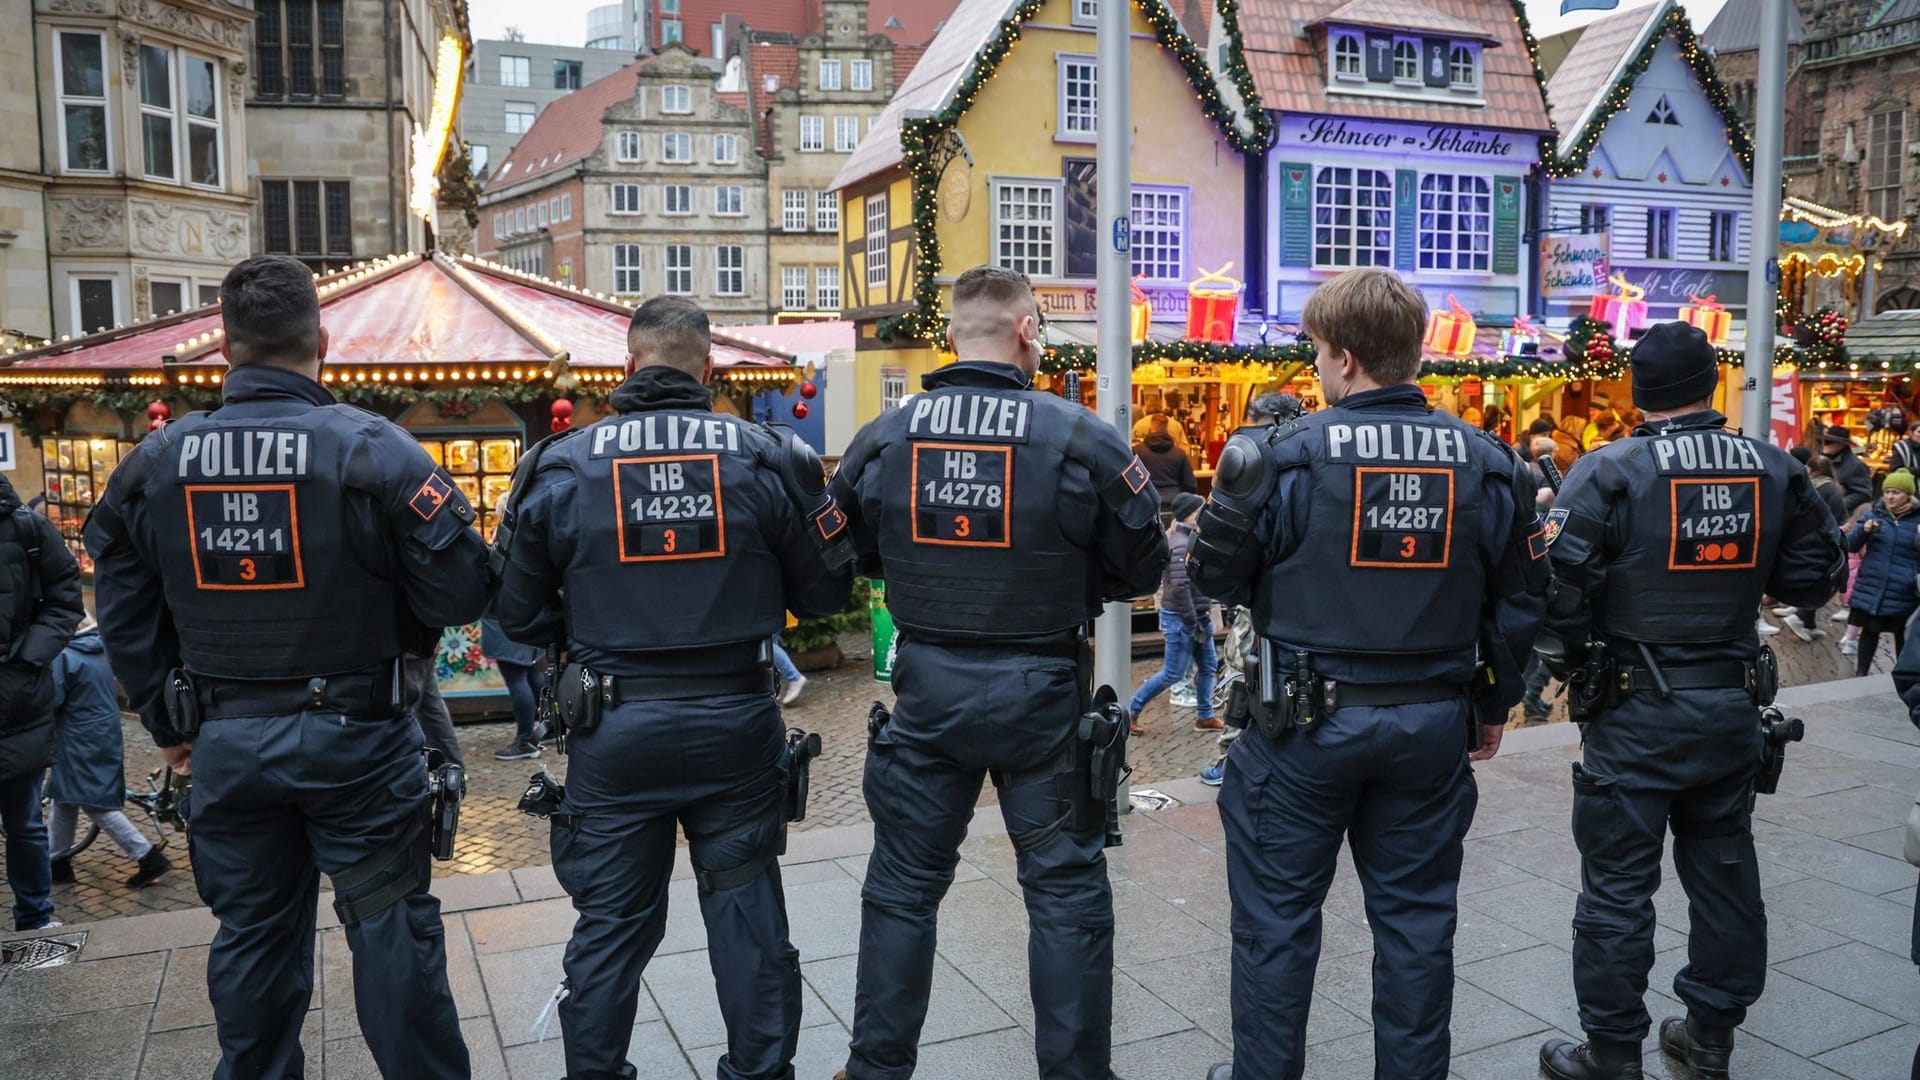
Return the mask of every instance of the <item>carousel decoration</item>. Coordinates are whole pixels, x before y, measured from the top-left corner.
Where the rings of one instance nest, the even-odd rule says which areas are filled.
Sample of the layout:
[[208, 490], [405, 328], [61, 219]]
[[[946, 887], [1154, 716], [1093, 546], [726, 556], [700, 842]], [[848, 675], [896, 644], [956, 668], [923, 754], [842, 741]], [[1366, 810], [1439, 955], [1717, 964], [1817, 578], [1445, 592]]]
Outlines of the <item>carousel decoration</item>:
[[1425, 346], [1448, 356], [1467, 356], [1472, 350], [1478, 329], [1470, 313], [1460, 306], [1453, 294], [1447, 294], [1448, 310], [1436, 310], [1430, 316], [1424, 339]]
[[1679, 314], [1680, 320], [1705, 332], [1711, 343], [1717, 346], [1725, 343], [1728, 339], [1732, 314], [1717, 302], [1716, 295], [1700, 296], [1689, 294], [1690, 304], [1680, 308]]
[[1238, 317], [1238, 311], [1243, 282], [1228, 275], [1234, 264], [1229, 262], [1216, 271], [1200, 270], [1201, 276], [1188, 285], [1189, 304], [1186, 336], [1188, 340], [1225, 344], [1233, 343]]
[[1589, 313], [1592, 318], [1611, 326], [1614, 335], [1625, 337], [1646, 324], [1648, 306], [1644, 299], [1647, 290], [1633, 284], [1623, 274], [1615, 272], [1607, 280], [1619, 291], [1615, 294], [1593, 296]]

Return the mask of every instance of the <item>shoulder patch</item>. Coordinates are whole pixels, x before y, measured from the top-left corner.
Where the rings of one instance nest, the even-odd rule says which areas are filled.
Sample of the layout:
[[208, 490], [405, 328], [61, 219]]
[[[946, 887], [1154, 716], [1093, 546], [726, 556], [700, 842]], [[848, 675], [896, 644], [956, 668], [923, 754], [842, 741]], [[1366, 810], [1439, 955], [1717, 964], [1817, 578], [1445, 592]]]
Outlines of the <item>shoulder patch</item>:
[[422, 520], [431, 521], [443, 507], [448, 499], [453, 493], [452, 487], [436, 473], [430, 475], [411, 498], [408, 505]]
[[1137, 456], [1133, 456], [1128, 464], [1120, 474], [1121, 478], [1136, 495], [1143, 491], [1150, 482], [1150, 478], [1143, 464]]
[[1571, 512], [1565, 508], [1554, 508], [1549, 510], [1545, 516], [1542, 534], [1544, 547], [1550, 547], [1554, 541], [1559, 536]]

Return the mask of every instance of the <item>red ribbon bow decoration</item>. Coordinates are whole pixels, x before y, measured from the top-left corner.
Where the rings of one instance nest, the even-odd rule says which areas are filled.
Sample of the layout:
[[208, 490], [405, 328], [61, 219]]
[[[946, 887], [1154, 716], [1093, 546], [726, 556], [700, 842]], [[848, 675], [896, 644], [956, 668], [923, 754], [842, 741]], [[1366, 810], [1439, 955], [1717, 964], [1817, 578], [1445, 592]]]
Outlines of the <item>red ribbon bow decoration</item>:
[[1724, 306], [1717, 302], [1717, 294], [1713, 294], [1703, 297], [1689, 294], [1688, 299], [1696, 306], [1703, 310], [1710, 311], [1717, 311], [1724, 310]]
[[1539, 337], [1539, 330], [1531, 323], [1529, 315], [1522, 314], [1515, 317], [1511, 328], [1515, 334], [1522, 337]]

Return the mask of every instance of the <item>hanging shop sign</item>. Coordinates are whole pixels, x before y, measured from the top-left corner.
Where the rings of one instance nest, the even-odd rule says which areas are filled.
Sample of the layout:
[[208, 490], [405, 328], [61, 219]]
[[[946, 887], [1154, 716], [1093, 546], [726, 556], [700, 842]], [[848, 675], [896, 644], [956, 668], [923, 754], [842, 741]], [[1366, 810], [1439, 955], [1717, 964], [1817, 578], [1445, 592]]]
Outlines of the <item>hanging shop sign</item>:
[[[1036, 285], [1033, 291], [1041, 312], [1051, 319], [1089, 319], [1097, 316], [1097, 289], [1093, 286], [1060, 286]], [[1182, 321], [1186, 319], [1189, 305], [1189, 294], [1184, 286], [1148, 286], [1135, 283], [1132, 288], [1132, 304], [1146, 303], [1154, 321]]]
[[1789, 450], [1801, 444], [1803, 434], [1800, 413], [1799, 374], [1792, 371], [1774, 376], [1769, 417], [1771, 441], [1782, 450]]
[[1589, 297], [1605, 291], [1610, 268], [1610, 238], [1606, 232], [1549, 236], [1541, 240], [1542, 291], [1545, 298]]
[[1463, 158], [1488, 162], [1527, 162], [1538, 150], [1537, 140], [1509, 132], [1437, 124], [1289, 114], [1281, 117], [1277, 148], [1311, 150], [1345, 149], [1394, 154], [1406, 153]]
[[1677, 308], [1689, 305], [1691, 297], [1727, 295], [1735, 308], [1744, 309], [1744, 298], [1746, 294], [1746, 269], [1705, 268], [1622, 264], [1616, 262], [1611, 264], [1612, 272], [1621, 276], [1643, 291], [1645, 302], [1651, 306]]

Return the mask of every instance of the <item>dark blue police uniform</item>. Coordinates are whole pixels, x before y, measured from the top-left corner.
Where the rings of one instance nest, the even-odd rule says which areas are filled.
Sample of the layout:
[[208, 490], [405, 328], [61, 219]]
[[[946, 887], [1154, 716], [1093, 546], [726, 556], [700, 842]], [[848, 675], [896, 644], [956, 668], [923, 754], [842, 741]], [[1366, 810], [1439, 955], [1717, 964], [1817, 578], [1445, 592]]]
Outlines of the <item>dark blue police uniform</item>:
[[1763, 750], [1757, 684], [1761, 654], [1752, 617], [1764, 594], [1796, 607], [1818, 607], [1832, 594], [1834, 570], [1845, 566], [1836, 526], [1803, 467], [1774, 446], [1725, 430], [1726, 417], [1710, 410], [1647, 423], [1627, 439], [1583, 456], [1571, 471], [1548, 519], [1555, 584], [1542, 645], [1564, 644], [1555, 666], [1576, 672], [1569, 697], [1581, 694], [1581, 667], [1596, 647], [1607, 660], [1600, 699], [1585, 725], [1583, 762], [1573, 765], [1573, 835], [1582, 855], [1583, 886], [1574, 917], [1574, 982], [1588, 1048], [1557, 1041], [1542, 1049], [1543, 1064], [1552, 1077], [1639, 1075], [1639, 1047], [1651, 1025], [1643, 1001], [1654, 956], [1654, 906], [1667, 830], [1672, 830], [1674, 866], [1689, 900], [1690, 960], [1675, 977], [1674, 990], [1695, 1022], [1694, 1037], [1730, 1052], [1733, 1032], [1764, 987], [1767, 936], [1749, 813]]
[[427, 771], [399, 664], [404, 624], [460, 624], [479, 617], [486, 600], [485, 552], [468, 503], [410, 435], [381, 417], [336, 402], [325, 388], [302, 375], [266, 367], [235, 367], [227, 377], [221, 409], [176, 420], [149, 436], [120, 464], [85, 530], [94, 560], [100, 623], [115, 673], [160, 746], [183, 741], [162, 702], [176, 668], [185, 670], [204, 719], [193, 746], [190, 846], [199, 893], [221, 924], [208, 957], [208, 981], [222, 1053], [215, 1077], [299, 1076], [305, 1065], [299, 1037], [311, 995], [319, 873], [332, 876], [352, 955], [358, 1016], [372, 1055], [387, 1076], [465, 1077], [470, 1069], [447, 979], [439, 901], [428, 893]]
[[865, 882], [849, 1080], [903, 1080], [913, 1074], [932, 978], [938, 905], [949, 886], [983, 780], [991, 774], [1016, 855], [1030, 920], [1029, 959], [1039, 1074], [1045, 1080], [1107, 1080], [1109, 1069], [1113, 916], [1100, 821], [1079, 828], [1068, 792], [1089, 787], [1074, 766], [1077, 727], [1089, 703], [1082, 629], [1105, 600], [1143, 595], [1157, 584], [1168, 555], [1157, 517], [1158, 498], [1123, 437], [1080, 406], [1032, 389], [1018, 367], [959, 361], [924, 377], [925, 394], [867, 424], [850, 446], [831, 486], [869, 569], [886, 578], [889, 608], [900, 636], [892, 680], [898, 704], [871, 742], [864, 787], [876, 834]]
[[[558, 1007], [570, 1080], [636, 1076], [626, 1059], [643, 971], [664, 935], [677, 825], [687, 833], [729, 1043], [717, 1069], [722, 1080], [790, 1079], [802, 1007], [798, 954], [790, 943], [778, 865], [785, 834], [783, 731], [765, 645], [784, 625], [786, 609], [807, 617], [837, 613], [850, 598], [851, 567], [831, 568], [811, 533], [838, 526], [810, 515], [782, 478], [784, 445], [763, 428], [712, 411], [709, 391], [690, 375], [660, 366], [641, 368], [611, 395], [615, 415], [550, 441], [519, 492], [494, 613], [510, 638], [527, 643], [561, 641], [607, 701], [597, 727], [568, 733], [569, 770], [564, 801], [550, 829], [556, 875], [579, 914], [565, 957], [566, 995]], [[810, 456], [815, 493], [826, 506], [823, 471]]]
[[1351, 845], [1375, 938], [1375, 1075], [1405, 1080], [1447, 1076], [1458, 878], [1477, 793], [1467, 756], [1477, 714], [1497, 723], [1520, 697], [1523, 671], [1544, 603], [1546, 569], [1527, 467], [1505, 446], [1449, 415], [1430, 411], [1418, 387], [1398, 386], [1360, 393], [1278, 428], [1237, 432], [1226, 448], [1190, 563], [1191, 577], [1209, 596], [1252, 607], [1274, 700], [1255, 704], [1257, 723], [1230, 751], [1220, 805], [1226, 833], [1234, 944], [1232, 990], [1235, 1080], [1299, 1079], [1305, 1069], [1305, 1033], [1320, 944], [1321, 909], [1344, 837]]

